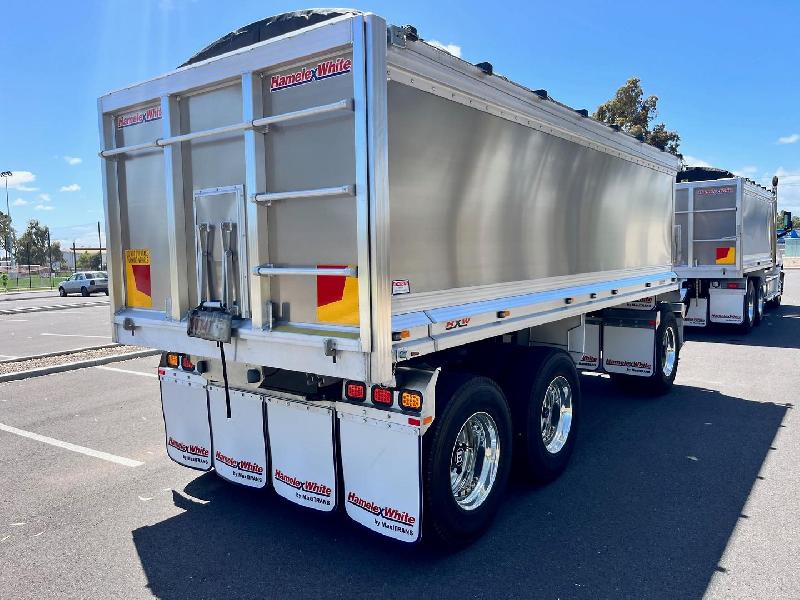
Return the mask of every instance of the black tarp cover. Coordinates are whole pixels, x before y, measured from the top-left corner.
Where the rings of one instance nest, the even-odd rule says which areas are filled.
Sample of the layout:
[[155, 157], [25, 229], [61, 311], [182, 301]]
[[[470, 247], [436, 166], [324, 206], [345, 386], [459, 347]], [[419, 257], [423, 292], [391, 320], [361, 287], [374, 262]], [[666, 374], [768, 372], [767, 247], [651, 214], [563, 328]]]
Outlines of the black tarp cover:
[[350, 14], [360, 14], [360, 11], [344, 8], [332, 8], [328, 9], [310, 9], [280, 14], [254, 22], [238, 29], [220, 38], [193, 56], [179, 67], [189, 65], [248, 46], [340, 16]]
[[687, 182], [708, 181], [722, 179], [733, 178], [734, 174], [727, 170], [710, 167], [698, 166], [690, 166], [677, 173], [676, 180], [678, 183], [683, 182]]

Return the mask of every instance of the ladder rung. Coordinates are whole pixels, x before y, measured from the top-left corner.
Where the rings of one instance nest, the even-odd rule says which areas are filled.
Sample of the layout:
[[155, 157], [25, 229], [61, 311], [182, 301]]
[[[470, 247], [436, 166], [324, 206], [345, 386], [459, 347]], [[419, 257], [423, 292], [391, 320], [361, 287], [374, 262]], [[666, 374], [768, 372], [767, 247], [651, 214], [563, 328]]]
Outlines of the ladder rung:
[[353, 98], [348, 98], [332, 103], [309, 108], [265, 117], [253, 120], [252, 127], [262, 127], [286, 122], [303, 118], [341, 111], [353, 110]]
[[294, 199], [313, 198], [337, 196], [353, 196], [355, 193], [355, 185], [346, 185], [334, 187], [283, 192], [261, 193], [253, 195], [253, 201], [270, 203], [276, 201]]
[[267, 264], [259, 266], [254, 269], [254, 273], [261, 276], [294, 275], [335, 276], [357, 277], [357, 267], [321, 267], [299, 266], [278, 266]]

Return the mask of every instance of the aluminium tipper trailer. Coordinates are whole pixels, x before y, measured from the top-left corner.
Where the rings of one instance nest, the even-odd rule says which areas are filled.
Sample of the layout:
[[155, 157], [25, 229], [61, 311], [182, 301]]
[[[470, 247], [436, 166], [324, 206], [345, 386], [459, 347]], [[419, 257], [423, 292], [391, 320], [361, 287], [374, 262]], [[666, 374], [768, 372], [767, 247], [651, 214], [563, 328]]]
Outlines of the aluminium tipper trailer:
[[729, 172], [710, 168], [691, 168], [678, 174], [675, 190], [677, 257], [675, 270], [683, 282], [687, 307], [685, 325], [695, 327], [705, 327], [710, 323], [730, 324], [739, 326], [746, 331], [759, 324], [766, 304], [780, 304], [783, 282], [782, 258], [777, 250], [777, 189], [769, 190], [743, 177], [737, 177]]
[[272, 38], [262, 22], [260, 42], [200, 60], [165, 75], [106, 95], [99, 99], [114, 340], [164, 350], [159, 370], [168, 455], [177, 462], [253, 488], [269, 487], [288, 500], [323, 512], [343, 508], [350, 518], [375, 531], [405, 542], [419, 541], [423, 527], [449, 543], [465, 542], [488, 526], [508, 480], [513, 444], [533, 478], [551, 480], [565, 467], [574, 446], [581, 406], [577, 369], [600, 372], [653, 391], [665, 391], [674, 380], [681, 341], [683, 308], [672, 266], [673, 188], [678, 159], [533, 92], [420, 41], [412, 28], [389, 27], [376, 15], [347, 11]]

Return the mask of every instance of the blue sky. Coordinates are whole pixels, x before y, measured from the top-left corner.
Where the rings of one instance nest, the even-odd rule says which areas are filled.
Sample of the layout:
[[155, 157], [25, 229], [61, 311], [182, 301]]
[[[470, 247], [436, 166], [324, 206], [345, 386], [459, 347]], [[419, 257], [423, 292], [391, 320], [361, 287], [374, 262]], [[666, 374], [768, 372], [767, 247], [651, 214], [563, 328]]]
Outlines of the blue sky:
[[[781, 206], [800, 213], [800, 3], [793, 0], [760, 2], [664, 2], [618, 1], [610, 3], [572, 1], [568, 2], [387, 2], [351, 2], [354, 7], [376, 12], [395, 24], [413, 23], [423, 38], [437, 41], [471, 62], [492, 61], [496, 71], [532, 88], [546, 88], [554, 98], [575, 107], [593, 110], [630, 76], [640, 76], [647, 93], [659, 95], [659, 118], [682, 135], [681, 151], [693, 162], [708, 162], [766, 182], [776, 173], [782, 176]], [[71, 2], [9, 1], [3, 2], [0, 48], [2, 75], [0, 86], [0, 169], [17, 172], [9, 190], [15, 227], [20, 231], [28, 219], [37, 218], [50, 225], [56, 239], [90, 239], [103, 212], [95, 99], [104, 92], [169, 71], [209, 42], [253, 20], [305, 6], [290, 2], [186, 0], [88, 0]]]

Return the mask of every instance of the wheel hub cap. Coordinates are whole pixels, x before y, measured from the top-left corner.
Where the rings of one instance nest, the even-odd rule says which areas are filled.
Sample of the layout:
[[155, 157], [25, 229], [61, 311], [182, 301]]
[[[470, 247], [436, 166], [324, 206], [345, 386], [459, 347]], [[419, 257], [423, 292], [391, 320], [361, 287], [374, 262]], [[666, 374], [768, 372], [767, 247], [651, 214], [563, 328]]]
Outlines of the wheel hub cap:
[[488, 413], [478, 412], [469, 417], [459, 431], [451, 455], [450, 471], [451, 489], [453, 497], [459, 506], [465, 510], [472, 510], [481, 506], [491, 492], [496, 478], [500, 454], [500, 447], [498, 429], [492, 417]]
[[552, 454], [558, 453], [567, 442], [571, 428], [573, 407], [572, 402], [572, 390], [569, 382], [564, 376], [559, 376], [551, 381], [545, 393], [540, 420], [542, 440], [547, 451]]
[[664, 331], [662, 339], [662, 356], [661, 365], [663, 375], [668, 378], [671, 376], [674, 369], [677, 355], [676, 341], [674, 332], [671, 327], [667, 327]]

